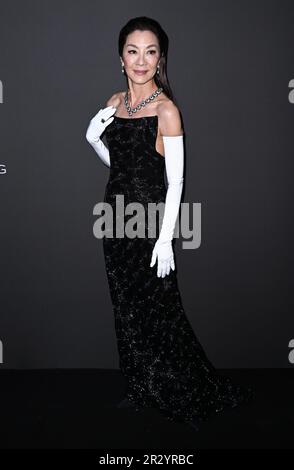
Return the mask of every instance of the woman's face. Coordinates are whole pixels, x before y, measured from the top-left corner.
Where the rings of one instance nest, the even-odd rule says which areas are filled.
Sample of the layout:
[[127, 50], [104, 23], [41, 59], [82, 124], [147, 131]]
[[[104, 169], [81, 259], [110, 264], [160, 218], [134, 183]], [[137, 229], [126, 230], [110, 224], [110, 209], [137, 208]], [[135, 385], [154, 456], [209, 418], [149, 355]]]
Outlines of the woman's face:
[[[151, 79], [152, 79], [156, 72], [160, 56], [160, 51], [157, 37], [153, 32], [136, 30], [127, 36], [127, 39], [123, 49], [122, 59], [127, 76], [136, 83], [145, 83]], [[140, 74], [139, 71], [146, 72]]]

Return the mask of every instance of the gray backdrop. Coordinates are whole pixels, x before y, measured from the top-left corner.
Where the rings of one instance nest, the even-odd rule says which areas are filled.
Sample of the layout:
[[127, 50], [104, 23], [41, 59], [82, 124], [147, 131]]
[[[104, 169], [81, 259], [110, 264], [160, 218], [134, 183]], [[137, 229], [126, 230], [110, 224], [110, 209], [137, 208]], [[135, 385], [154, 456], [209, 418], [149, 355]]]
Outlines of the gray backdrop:
[[294, 367], [289, 358], [289, 342], [294, 336], [293, 305], [293, 112], [289, 84], [294, 77], [293, 44], [294, 5], [292, 1], [197, 1], [193, 2], [149, 1], [39, 1], [1, 1], [0, 30], [0, 78], [3, 92], [0, 106], [1, 270], [1, 300], [0, 333], [3, 356], [0, 368], [40, 368], [71, 367], [118, 368], [118, 360], [112, 308], [105, 269], [102, 244], [93, 234], [95, 203], [102, 201], [109, 172], [86, 141], [85, 134], [90, 119], [113, 93], [126, 88], [117, 50], [118, 35], [121, 28], [131, 17], [142, 15], [153, 17], [160, 22], [170, 38], [168, 76], [183, 117], [186, 136], [185, 184], [182, 202], [201, 203], [201, 246], [194, 250], [183, 250], [179, 239], [176, 244], [176, 264], [183, 303], [188, 317], [208, 356], [217, 367]]

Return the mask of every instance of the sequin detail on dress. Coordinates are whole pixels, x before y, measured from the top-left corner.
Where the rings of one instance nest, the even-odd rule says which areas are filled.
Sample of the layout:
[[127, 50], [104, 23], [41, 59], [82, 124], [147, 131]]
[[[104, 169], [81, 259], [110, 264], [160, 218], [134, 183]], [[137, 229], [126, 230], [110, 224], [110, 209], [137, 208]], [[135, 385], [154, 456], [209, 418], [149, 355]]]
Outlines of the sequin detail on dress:
[[[157, 264], [151, 268], [150, 264], [153, 247], [157, 238], [148, 238], [103, 238], [103, 245], [106, 269], [113, 309], [120, 368], [126, 380], [126, 397], [139, 408], [144, 407], [155, 407], [169, 420], [181, 422], [204, 421], [213, 413], [250, 401], [254, 395], [252, 388], [241, 386], [232, 382], [230, 378], [218, 373], [207, 357], [189, 322], [183, 308], [175, 271], [171, 270], [169, 274], [163, 278], [157, 278]], [[110, 155], [111, 164], [109, 178], [105, 191], [104, 201], [112, 205], [115, 220], [116, 194], [124, 195], [124, 204], [131, 202], [140, 202], [146, 209], [149, 202], [165, 202], [166, 190], [164, 178], [165, 159], [155, 149], [158, 124], [158, 116], [152, 116], [137, 118], [120, 118], [115, 116], [111, 124], [106, 127], [105, 133]], [[125, 216], [125, 223], [132, 216]]]

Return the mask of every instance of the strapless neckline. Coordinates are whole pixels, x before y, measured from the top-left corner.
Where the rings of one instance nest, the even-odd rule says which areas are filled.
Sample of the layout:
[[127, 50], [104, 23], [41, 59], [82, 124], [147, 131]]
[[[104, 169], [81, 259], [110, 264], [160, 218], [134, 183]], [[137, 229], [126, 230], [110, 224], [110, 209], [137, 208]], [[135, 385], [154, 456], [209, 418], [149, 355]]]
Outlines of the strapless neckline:
[[143, 116], [134, 118], [130, 117], [121, 117], [114, 115], [114, 118], [119, 119], [131, 121], [129, 120], [139, 120], [149, 118], [158, 118], [158, 115]]

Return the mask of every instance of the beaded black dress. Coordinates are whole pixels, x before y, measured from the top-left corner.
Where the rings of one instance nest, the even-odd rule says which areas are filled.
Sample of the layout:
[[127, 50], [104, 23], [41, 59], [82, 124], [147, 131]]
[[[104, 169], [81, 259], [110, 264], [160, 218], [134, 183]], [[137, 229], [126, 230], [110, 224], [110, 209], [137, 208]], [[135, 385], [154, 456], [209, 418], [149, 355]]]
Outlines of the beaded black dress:
[[[254, 395], [253, 389], [233, 383], [230, 378], [219, 374], [208, 359], [187, 318], [183, 308], [177, 281], [176, 272], [172, 270], [163, 278], [157, 277], [157, 262], [151, 269], [150, 264], [153, 247], [160, 232], [157, 225], [156, 237], [148, 237], [148, 218], [145, 216], [146, 236], [142, 238], [117, 237], [106, 230], [103, 240], [105, 263], [113, 308], [120, 369], [126, 380], [126, 398], [139, 409], [145, 407], [154, 407], [171, 421], [188, 422], [195, 420], [200, 423], [216, 412], [250, 401]], [[134, 118], [125, 118], [114, 116], [114, 120], [104, 129], [111, 162], [109, 178], [105, 191], [104, 200], [113, 207], [113, 220], [120, 220], [116, 216], [116, 195], [123, 195], [125, 208], [128, 203], [134, 202], [142, 204], [147, 215], [148, 203], [165, 202], [167, 188], [164, 179], [165, 164], [164, 157], [155, 150], [158, 122], [158, 116], [153, 116]], [[123, 225], [135, 214], [124, 216]]]

